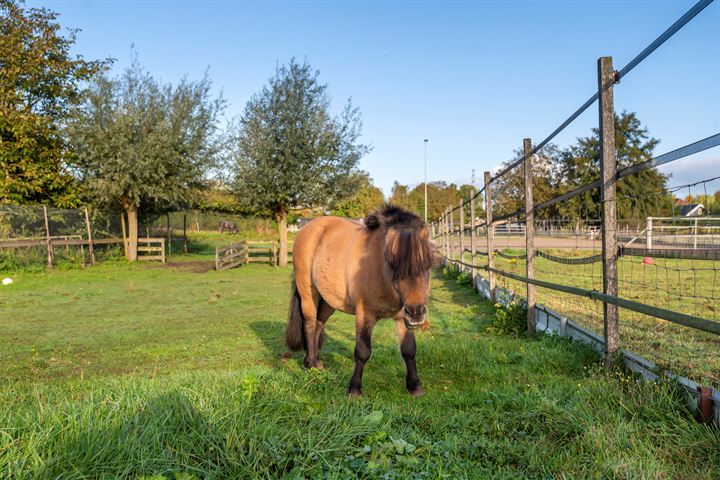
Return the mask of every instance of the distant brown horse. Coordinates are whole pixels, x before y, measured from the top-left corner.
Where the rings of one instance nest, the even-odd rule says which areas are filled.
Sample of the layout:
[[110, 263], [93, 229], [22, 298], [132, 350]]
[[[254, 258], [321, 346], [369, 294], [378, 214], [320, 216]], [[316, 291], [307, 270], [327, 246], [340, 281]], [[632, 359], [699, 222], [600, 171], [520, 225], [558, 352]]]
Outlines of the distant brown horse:
[[400, 350], [406, 366], [406, 388], [414, 396], [424, 393], [417, 372], [415, 359], [416, 345], [412, 328], [425, 322], [429, 292], [429, 270], [432, 265], [433, 254], [426, 225], [417, 215], [394, 206], [386, 205], [365, 219], [365, 224], [337, 217], [320, 217], [307, 224], [298, 234], [294, 243], [294, 290], [291, 301], [286, 340], [287, 345], [293, 352], [304, 348], [307, 352], [304, 362], [306, 368], [323, 368], [318, 356], [321, 347], [325, 323], [335, 310], [355, 315], [356, 337], [354, 372], [350, 380], [349, 391], [350, 396], [361, 396], [361, 385], [364, 366], [371, 354], [371, 338], [374, 325], [381, 318], [395, 318], [400, 343]]

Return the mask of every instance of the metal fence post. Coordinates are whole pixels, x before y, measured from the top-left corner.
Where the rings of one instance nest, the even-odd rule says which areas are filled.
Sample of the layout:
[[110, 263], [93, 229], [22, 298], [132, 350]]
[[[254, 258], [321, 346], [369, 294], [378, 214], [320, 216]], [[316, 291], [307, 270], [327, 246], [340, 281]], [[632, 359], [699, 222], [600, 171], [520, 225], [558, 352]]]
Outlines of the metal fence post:
[[[615, 137], [613, 86], [616, 80], [616, 73], [613, 69], [612, 57], [600, 57], [598, 62], [599, 117], [600, 147], [602, 225], [603, 289], [603, 293], [617, 297], [618, 291], [617, 268], [617, 260], [618, 256], [616, 230], [616, 185], [617, 179]], [[604, 302], [603, 307], [605, 346], [605, 365], [612, 368], [615, 364], [615, 355], [619, 347], [618, 314], [618, 307]]]
[[[524, 164], [525, 188], [525, 213], [526, 251], [526, 276], [530, 279], [534, 279], [534, 264], [535, 252], [534, 239], [535, 235], [534, 216], [534, 204], [532, 178], [533, 180], [532, 169], [532, 143], [530, 138], [523, 139], [523, 151], [525, 158]], [[528, 335], [535, 335], [536, 331], [536, 318], [535, 313], [536, 297], [535, 286], [528, 282], [527, 285], [527, 331]]]
[[474, 280], [476, 276], [475, 265], [475, 254], [476, 250], [475, 235], [476, 237], [475, 228], [475, 198], [474, 200], [475, 192], [473, 187], [470, 192], [470, 243], [471, 257], [470, 262], [472, 266], [471, 269], [471, 273], [473, 280], [473, 286], [475, 286]]
[[489, 171], [484, 172], [485, 194], [486, 220], [488, 267], [488, 280], [490, 295], [490, 301], [495, 302], [496, 293], [494, 273], [489, 269], [494, 268], [493, 253], [493, 239], [494, 229], [492, 225], [491, 185], [491, 175]]
[[[459, 208], [459, 221], [460, 243], [460, 253], [459, 257], [461, 262], [464, 262], [465, 238], [465, 232], [464, 203], [461, 197]], [[462, 268], [462, 264], [460, 267]]]

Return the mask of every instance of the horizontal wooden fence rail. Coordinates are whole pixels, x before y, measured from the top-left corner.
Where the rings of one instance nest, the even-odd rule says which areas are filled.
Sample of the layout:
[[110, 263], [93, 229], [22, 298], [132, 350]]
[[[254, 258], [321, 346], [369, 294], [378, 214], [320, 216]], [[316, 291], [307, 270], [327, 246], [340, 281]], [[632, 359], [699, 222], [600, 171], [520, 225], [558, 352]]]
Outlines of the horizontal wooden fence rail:
[[215, 266], [216, 270], [225, 270], [234, 268], [248, 262], [248, 255], [249, 253], [248, 242], [244, 241], [221, 247], [217, 247], [215, 254]]
[[[248, 263], [267, 263], [277, 267], [279, 258], [279, 245], [277, 241], [254, 241], [250, 240], [232, 244], [227, 246], [217, 247], [215, 256], [216, 266], [216, 270], [224, 270], [232, 268]], [[292, 243], [290, 243], [288, 253], [289, 261], [292, 261]]]
[[142, 237], [138, 239], [137, 253], [138, 252], [137, 260], [147, 261], [158, 260], [164, 263], [166, 262], [166, 246], [165, 237], [155, 238]]
[[[50, 238], [50, 243], [55, 246], [80, 246], [92, 244], [95, 245], [102, 245], [123, 244], [123, 239], [119, 237], [99, 238], [88, 239], [72, 238], [76, 236], [56, 236]], [[45, 246], [48, 241], [44, 238], [42, 239], [3, 240], [0, 240], [0, 249], [7, 248], [7, 249], [18, 248], [23, 248], [35, 246]], [[162, 238], [168, 240], [164, 237], [139, 237], [137, 243], [146, 242], [148, 238], [155, 240]], [[183, 237], [172, 237], [172, 241], [179, 240], [183, 240]]]

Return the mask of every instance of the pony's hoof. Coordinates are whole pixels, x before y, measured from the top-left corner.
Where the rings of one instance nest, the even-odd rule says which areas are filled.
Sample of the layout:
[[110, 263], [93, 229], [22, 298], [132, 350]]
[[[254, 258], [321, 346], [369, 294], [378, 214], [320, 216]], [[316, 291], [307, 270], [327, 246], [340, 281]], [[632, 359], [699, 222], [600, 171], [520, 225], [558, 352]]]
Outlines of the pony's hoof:
[[311, 363], [306, 361], [305, 363], [304, 361], [304, 366], [306, 369], [310, 369], [315, 368], [321, 370], [325, 369], [324, 368], [322, 361], [318, 360], [316, 361]]
[[361, 398], [362, 396], [362, 392], [359, 390], [350, 390], [348, 393], [349, 398]]
[[417, 388], [409, 392], [411, 396], [416, 397], [418, 397], [424, 395], [425, 391], [424, 390], [421, 386], [418, 386]]

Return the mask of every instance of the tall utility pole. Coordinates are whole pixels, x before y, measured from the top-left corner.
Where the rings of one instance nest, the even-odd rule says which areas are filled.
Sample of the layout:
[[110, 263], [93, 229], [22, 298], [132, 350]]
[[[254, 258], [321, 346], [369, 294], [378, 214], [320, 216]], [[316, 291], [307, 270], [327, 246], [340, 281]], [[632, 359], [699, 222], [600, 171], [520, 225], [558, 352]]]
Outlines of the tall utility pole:
[[427, 191], [427, 149], [428, 139], [424, 139], [424, 197], [424, 219], [427, 223], [428, 202]]

